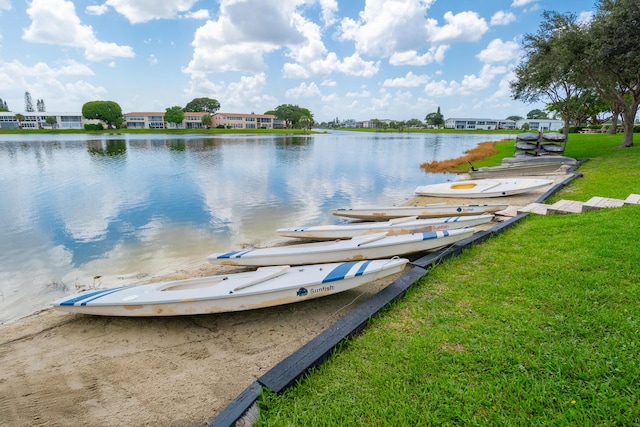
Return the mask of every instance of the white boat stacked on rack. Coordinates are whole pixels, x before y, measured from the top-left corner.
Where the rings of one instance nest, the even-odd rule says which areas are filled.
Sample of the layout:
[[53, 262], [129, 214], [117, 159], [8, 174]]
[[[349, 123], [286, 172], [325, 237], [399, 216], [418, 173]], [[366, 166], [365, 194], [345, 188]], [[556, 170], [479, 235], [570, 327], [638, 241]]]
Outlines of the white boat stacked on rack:
[[437, 204], [422, 206], [399, 206], [377, 207], [353, 208], [343, 208], [331, 210], [333, 215], [347, 218], [371, 221], [386, 221], [395, 218], [411, 217], [424, 218], [432, 218], [458, 216], [472, 216], [481, 214], [498, 212], [507, 208], [508, 204], [462, 204], [458, 205], [441, 203]]
[[477, 169], [473, 169], [468, 172], [471, 179], [477, 179], [498, 178], [522, 176], [526, 176], [547, 175], [556, 172], [563, 164], [550, 162], [546, 162], [544, 163], [520, 163], [510, 164], [488, 167], [481, 167]]
[[260, 266], [267, 265], [296, 265], [370, 259], [386, 258], [430, 250], [451, 244], [471, 236], [475, 232], [474, 228], [461, 229], [430, 232], [425, 232], [388, 236], [386, 232], [360, 236], [347, 240], [306, 243], [272, 247], [241, 250], [212, 254], [206, 258], [212, 263], [226, 265]]
[[52, 304], [54, 309], [70, 312], [96, 315], [141, 317], [146, 316], [169, 316], [217, 313], [255, 309], [298, 302], [342, 292], [402, 271], [409, 260], [400, 258], [358, 261], [290, 267], [286, 266], [272, 266], [259, 268], [255, 271], [223, 275], [100, 290], [88, 291], [56, 300]]
[[348, 239], [363, 235], [386, 232], [388, 236], [416, 232], [450, 230], [476, 226], [490, 222], [493, 218], [493, 214], [483, 214], [481, 215], [446, 217], [422, 219], [415, 217], [395, 218], [388, 221], [378, 222], [355, 222], [342, 224], [287, 228], [282, 228], [275, 230], [280, 236], [314, 240], [325, 240]]
[[490, 179], [468, 180], [420, 186], [416, 188], [415, 193], [421, 196], [445, 197], [464, 198], [485, 198], [509, 196], [523, 193], [547, 186], [553, 184], [552, 180], [543, 179], [521, 178], [503, 178], [501, 179]]

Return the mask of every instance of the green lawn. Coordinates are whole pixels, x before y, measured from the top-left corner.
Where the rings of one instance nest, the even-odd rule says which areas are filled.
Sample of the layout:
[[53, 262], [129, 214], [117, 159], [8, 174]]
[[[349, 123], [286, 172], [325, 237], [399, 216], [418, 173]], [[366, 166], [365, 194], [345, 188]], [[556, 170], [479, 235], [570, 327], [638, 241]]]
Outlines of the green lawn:
[[[640, 312], [640, 205], [579, 214], [550, 216], [531, 215], [511, 229], [436, 266], [412, 288], [405, 297], [372, 321], [363, 334], [351, 340], [317, 370], [280, 395], [264, 391], [259, 402], [261, 413], [258, 425], [314, 426], [345, 425], [379, 426], [468, 425], [623, 426], [640, 425]], [[554, 197], [585, 201], [594, 196], [623, 198], [640, 192], [640, 148], [619, 149], [622, 135], [570, 135], [566, 155], [587, 160], [578, 170], [585, 175]]]

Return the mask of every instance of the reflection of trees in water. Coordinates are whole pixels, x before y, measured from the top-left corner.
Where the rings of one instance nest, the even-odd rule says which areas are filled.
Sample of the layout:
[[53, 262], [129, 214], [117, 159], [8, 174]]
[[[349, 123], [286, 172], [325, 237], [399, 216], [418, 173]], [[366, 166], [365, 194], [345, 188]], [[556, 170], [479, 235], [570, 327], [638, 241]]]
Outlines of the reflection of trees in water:
[[313, 141], [313, 138], [306, 136], [286, 136], [288, 137], [279, 138], [275, 139], [276, 147], [283, 148], [292, 147], [290, 146], [297, 147], [295, 146], [304, 147], [310, 147]]
[[177, 151], [182, 152], [186, 150], [186, 146], [185, 141], [184, 139], [167, 139], [166, 141], [166, 145], [169, 149], [171, 151]]
[[126, 154], [127, 148], [126, 140], [122, 139], [114, 139], [105, 141], [99, 140], [87, 141], [87, 147], [90, 154], [94, 155], [111, 156], [115, 156], [122, 155]]

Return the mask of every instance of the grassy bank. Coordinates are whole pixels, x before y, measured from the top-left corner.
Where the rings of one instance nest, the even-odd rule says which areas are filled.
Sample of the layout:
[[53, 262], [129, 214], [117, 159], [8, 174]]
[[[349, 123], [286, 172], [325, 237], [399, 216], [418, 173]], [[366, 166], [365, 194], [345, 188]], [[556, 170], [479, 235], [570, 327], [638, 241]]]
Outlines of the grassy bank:
[[[639, 425], [640, 407], [637, 396], [640, 374], [640, 341], [640, 254], [636, 243], [640, 238], [639, 205], [573, 215], [545, 216], [532, 215], [506, 232], [434, 268], [414, 286], [404, 298], [371, 323], [362, 335], [353, 339], [312, 374], [280, 395], [263, 392], [259, 425], [619, 425]], [[630, 193], [640, 193], [640, 148], [619, 149], [622, 135], [571, 135], [565, 155], [588, 160], [579, 169], [584, 175], [555, 197], [583, 201], [593, 196], [626, 198]]]

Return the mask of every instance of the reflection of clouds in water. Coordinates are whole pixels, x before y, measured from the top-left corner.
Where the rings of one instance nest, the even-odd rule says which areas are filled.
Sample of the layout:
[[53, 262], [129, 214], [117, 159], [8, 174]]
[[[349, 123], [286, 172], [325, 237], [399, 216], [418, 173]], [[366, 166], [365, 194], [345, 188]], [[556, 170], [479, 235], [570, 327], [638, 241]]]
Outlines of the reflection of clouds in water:
[[73, 289], [77, 285], [110, 287], [136, 283], [203, 263], [208, 254], [249, 243], [265, 245], [284, 239], [274, 233], [277, 228], [343, 221], [331, 215], [331, 209], [359, 205], [399, 205], [412, 196], [415, 186], [452, 179], [444, 174], [426, 174], [419, 169], [419, 164], [434, 157], [453, 158], [491, 137], [468, 135], [461, 139], [430, 140], [424, 135], [329, 134], [297, 138], [285, 137], [239, 136], [207, 138], [187, 136], [169, 141], [162, 135], [131, 136], [93, 141], [89, 150], [84, 136], [60, 136], [54, 144], [32, 136], [17, 142], [3, 143], [0, 135], [0, 182], [3, 186], [3, 195], [0, 199], [0, 249], [5, 257], [0, 262], [0, 289], [5, 299], [0, 307], [1, 322], [21, 307], [27, 311], [44, 306], [62, 293], [46, 286], [54, 281], [62, 281]]

